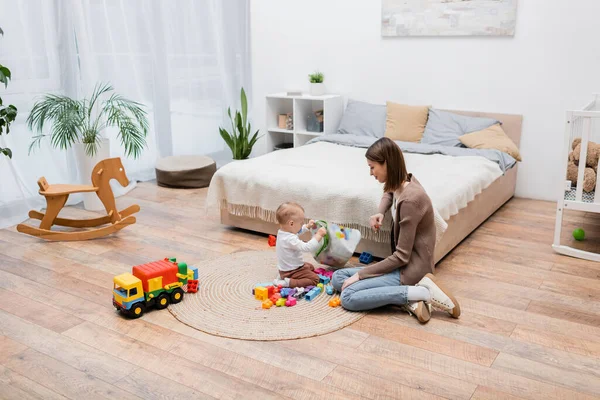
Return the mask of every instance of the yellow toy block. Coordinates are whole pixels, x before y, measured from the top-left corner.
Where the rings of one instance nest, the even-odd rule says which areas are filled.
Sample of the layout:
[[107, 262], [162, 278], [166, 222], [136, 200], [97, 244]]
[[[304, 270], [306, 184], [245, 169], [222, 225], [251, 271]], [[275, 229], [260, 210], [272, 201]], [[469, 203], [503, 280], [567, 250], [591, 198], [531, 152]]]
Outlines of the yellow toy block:
[[318, 283], [320, 284], [317, 284], [317, 288], [318, 286], [321, 290], [322, 293], [324, 290], [324, 285], [322, 283]]
[[270, 300], [266, 300], [262, 302], [262, 308], [264, 309], [268, 309], [273, 306], [273, 304]]
[[259, 300], [263, 301], [268, 299], [268, 292], [267, 288], [263, 287], [258, 287], [254, 289], [255, 293], [255, 297], [258, 301]]
[[281, 298], [277, 300], [276, 305], [278, 307], [285, 306], [286, 300], [285, 298]]

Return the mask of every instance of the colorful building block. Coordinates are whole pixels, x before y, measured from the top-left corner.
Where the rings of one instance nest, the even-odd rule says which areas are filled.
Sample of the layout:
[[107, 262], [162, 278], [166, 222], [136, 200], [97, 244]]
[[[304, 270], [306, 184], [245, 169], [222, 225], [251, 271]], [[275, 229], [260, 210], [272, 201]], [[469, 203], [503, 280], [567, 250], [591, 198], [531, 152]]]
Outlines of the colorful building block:
[[311, 286], [307, 286], [305, 289], [305, 291], [309, 292], [314, 288], [316, 287], [312, 285]]
[[296, 288], [293, 288], [289, 290], [288, 297], [294, 296], [296, 294], [297, 290]]
[[284, 298], [279, 298], [276, 303], [277, 308], [278, 307], [281, 307], [286, 305], [286, 299]]
[[373, 258], [372, 254], [368, 252], [364, 252], [360, 255], [359, 260], [359, 262], [363, 264], [369, 264], [371, 261], [372, 263]]
[[280, 294], [278, 293], [274, 293], [276, 294], [272, 295], [269, 299], [275, 304], [277, 301], [277, 300], [281, 298]]
[[264, 282], [262, 283], [258, 283], [254, 285], [254, 288], [259, 287], [265, 287], [272, 286], [273, 284], [273, 282]]
[[276, 246], [276, 237], [272, 235], [269, 235], [268, 240], [268, 244], [271, 248], [272, 247]]
[[326, 293], [329, 295], [333, 295], [334, 290], [332, 286], [333, 285], [327, 285], [325, 289], [326, 289]]
[[295, 305], [296, 305], [297, 301], [294, 297], [289, 297], [285, 303], [286, 307], [291, 307]]
[[319, 269], [315, 269], [315, 273], [319, 274], [317, 275], [322, 275], [330, 278], [330, 280], [333, 274], [333, 271], [330, 271], [323, 268], [317, 268]]
[[330, 282], [330, 278], [326, 276], [322, 275], [319, 275], [320, 283], [321, 283], [325, 285], [326, 285]]
[[320, 283], [316, 286], [322, 291], [324, 291], [324, 287], [323, 283]]
[[193, 277], [190, 279], [197, 280], [198, 280], [198, 268], [194, 266], [188, 266], [188, 270], [192, 272]]
[[198, 287], [199, 281], [194, 279], [190, 280], [188, 280], [187, 287], [187, 292], [190, 293], [195, 293], [198, 291]]
[[268, 309], [272, 307], [273, 306], [273, 302], [270, 301], [270, 300], [266, 300], [262, 302], [262, 308], [264, 309]]
[[268, 290], [264, 287], [258, 287], [254, 289], [255, 295], [255, 299], [263, 301], [268, 299]]
[[316, 287], [315, 287], [306, 294], [306, 299], [307, 301], [311, 301], [319, 295], [321, 291], [320, 288]]
[[336, 307], [340, 305], [341, 303], [340, 298], [338, 297], [334, 297], [336, 298], [332, 298], [329, 302], [329, 306], [332, 307]]
[[280, 290], [281, 297], [286, 298], [289, 296], [290, 289], [288, 288], [284, 288]]
[[268, 294], [269, 298], [270, 297], [275, 293], [274, 290], [274, 286], [270, 285], [272, 286], [267, 286]]

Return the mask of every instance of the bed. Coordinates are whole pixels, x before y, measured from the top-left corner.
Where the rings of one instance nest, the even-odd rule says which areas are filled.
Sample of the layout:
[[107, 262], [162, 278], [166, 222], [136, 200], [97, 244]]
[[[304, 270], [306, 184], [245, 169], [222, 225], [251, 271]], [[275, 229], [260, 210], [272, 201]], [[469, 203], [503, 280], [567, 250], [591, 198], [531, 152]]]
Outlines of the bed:
[[[212, 179], [207, 198], [207, 206], [219, 207], [222, 224], [263, 233], [274, 234], [278, 231], [274, 211], [282, 201], [295, 201], [304, 206], [307, 218], [322, 219], [360, 230], [362, 239], [355, 252], [367, 251], [375, 256], [383, 258], [391, 254], [390, 240], [391, 214], [386, 212], [384, 227], [378, 233], [370, 229], [368, 217], [376, 212], [382, 192], [382, 185], [370, 177], [364, 154], [370, 142], [377, 139], [351, 138], [347, 135], [335, 135], [320, 136], [302, 147], [275, 151], [252, 159], [235, 161], [219, 169]], [[440, 260], [514, 195], [517, 173], [517, 163], [508, 164], [502, 152], [483, 150], [452, 148], [397, 142], [403, 150], [408, 170], [420, 181], [432, 200], [436, 214], [437, 237], [435, 255], [436, 263]], [[501, 122], [504, 131], [518, 147], [520, 143], [522, 116], [518, 115], [447, 110], [460, 115], [494, 118]]]

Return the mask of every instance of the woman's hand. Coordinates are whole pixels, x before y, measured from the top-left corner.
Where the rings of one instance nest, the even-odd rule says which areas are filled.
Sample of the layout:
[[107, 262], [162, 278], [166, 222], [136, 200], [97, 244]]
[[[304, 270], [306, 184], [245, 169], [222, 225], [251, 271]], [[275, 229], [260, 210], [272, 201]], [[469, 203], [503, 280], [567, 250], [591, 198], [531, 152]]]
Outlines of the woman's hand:
[[371, 228], [377, 231], [379, 230], [379, 229], [382, 225], [384, 217], [384, 215], [380, 213], [379, 213], [370, 217], [370, 224]]
[[341, 291], [342, 291], [347, 287], [354, 283], [358, 282], [360, 279], [359, 275], [360, 274], [356, 273], [354, 275], [349, 278], [345, 280], [342, 286]]

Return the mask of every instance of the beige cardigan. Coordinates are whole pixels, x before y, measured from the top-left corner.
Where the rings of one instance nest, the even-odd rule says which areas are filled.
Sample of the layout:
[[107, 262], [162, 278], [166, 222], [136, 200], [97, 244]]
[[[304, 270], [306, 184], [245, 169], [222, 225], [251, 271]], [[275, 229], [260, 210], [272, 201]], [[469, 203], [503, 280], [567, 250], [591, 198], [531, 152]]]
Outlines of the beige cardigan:
[[[392, 229], [396, 243], [395, 250], [392, 255], [379, 262], [359, 270], [359, 279], [364, 279], [379, 276], [400, 269], [402, 285], [413, 285], [420, 281], [427, 273], [434, 273], [434, 252], [436, 236], [436, 230], [434, 220], [434, 211], [430, 198], [416, 178], [409, 174], [408, 179], [410, 183], [401, 189], [397, 198], [396, 217]], [[378, 211], [384, 215], [394, 202], [393, 193], [384, 193]]]

